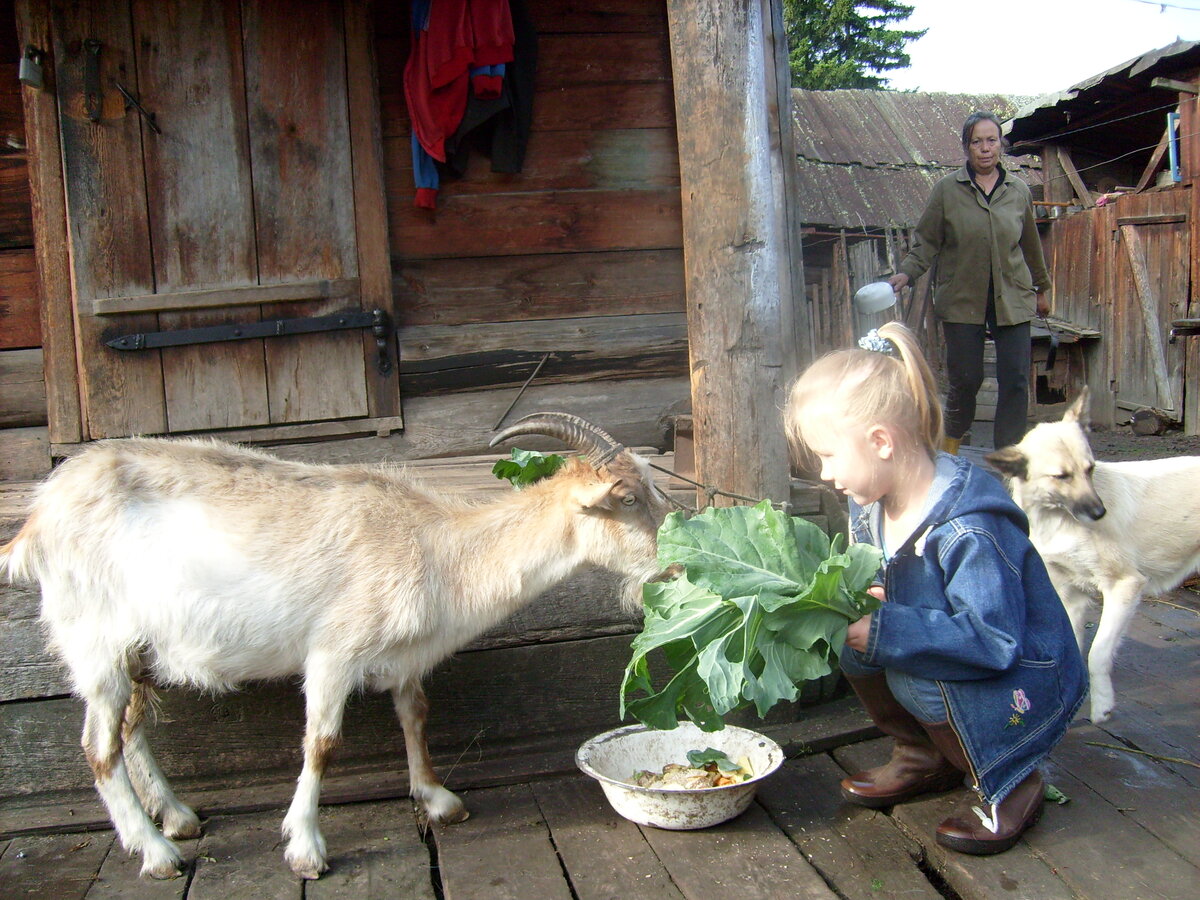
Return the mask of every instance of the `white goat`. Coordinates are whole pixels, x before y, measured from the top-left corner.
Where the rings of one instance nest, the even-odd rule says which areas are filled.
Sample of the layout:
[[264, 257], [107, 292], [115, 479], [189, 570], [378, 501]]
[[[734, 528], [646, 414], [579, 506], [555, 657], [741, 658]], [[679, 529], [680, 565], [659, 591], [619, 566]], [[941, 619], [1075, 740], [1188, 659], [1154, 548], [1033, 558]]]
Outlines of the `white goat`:
[[[172, 839], [197, 836], [199, 817], [176, 798], [150, 752], [142, 728], [151, 685], [188, 685], [217, 692], [247, 681], [303, 674], [306, 711], [303, 770], [283, 825], [288, 865], [300, 876], [314, 879], [327, 868], [325, 843], [316, 821], [320, 781], [340, 733], [345, 700], [358, 687], [390, 689], [405, 738], [411, 793], [433, 821], [460, 821], [468, 815], [460, 799], [441, 785], [432, 768], [424, 732], [428, 708], [420, 680], [437, 663], [588, 562], [625, 574], [626, 604], [636, 604], [639, 584], [658, 575], [655, 533], [667, 509], [644, 461], [585, 420], [558, 412], [526, 417], [496, 436], [492, 445], [519, 434], [550, 434], [585, 454], [548, 478], [488, 504], [433, 493], [399, 467], [329, 466], [284, 461], [256, 450], [205, 440], [131, 439], [101, 442], [60, 466], [40, 489], [23, 529], [0, 553], [11, 578], [39, 581], [50, 644], [66, 664], [86, 708], [82, 743], [99, 792], [126, 849], [143, 854], [142, 874], [172, 878], [184, 863]], [[162, 835], [150, 817], [161, 816]]]

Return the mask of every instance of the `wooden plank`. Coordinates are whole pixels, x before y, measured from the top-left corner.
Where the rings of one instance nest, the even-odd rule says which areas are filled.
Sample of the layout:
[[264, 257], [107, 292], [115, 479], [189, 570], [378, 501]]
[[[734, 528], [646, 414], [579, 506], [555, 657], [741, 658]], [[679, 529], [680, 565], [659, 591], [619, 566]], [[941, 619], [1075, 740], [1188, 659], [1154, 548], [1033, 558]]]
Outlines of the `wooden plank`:
[[519, 785], [469, 792], [463, 797], [473, 814], [467, 821], [449, 826], [434, 826], [434, 830], [445, 900], [527, 900], [533, 896], [543, 900], [570, 900], [572, 893], [559, 862], [547, 825], [528, 786]]
[[684, 900], [682, 895], [636, 825], [615, 812], [594, 780], [576, 775], [570, 778], [534, 782], [531, 787], [539, 809], [550, 827], [554, 845], [570, 878], [573, 895], [581, 900], [603, 900], [616, 897], [653, 897], [657, 900]]
[[43, 353], [38, 349], [0, 351], [0, 429], [24, 426], [43, 426], [47, 424], [46, 390], [42, 368]]
[[[475, 153], [469, 158], [467, 171], [461, 178], [445, 184], [446, 194], [512, 193], [533, 190], [566, 190], [632, 188], [678, 185], [678, 157], [674, 129], [656, 128], [535, 132], [531, 137], [519, 176], [493, 171], [487, 157]], [[411, 141], [407, 135], [389, 137], [383, 146], [390, 177], [389, 203], [411, 203], [413, 187]]]
[[[79, 298], [150, 293], [154, 287], [140, 116], [127, 109], [114, 81], [132, 82], [136, 69], [128, 0], [105, 0], [96, 3], [54, 7], [54, 42], [64, 172], [68, 207], [74, 292]], [[117, 355], [103, 345], [113, 324], [82, 315], [77, 318], [80, 363], [88, 427], [92, 438], [164, 432], [167, 422], [159, 351]], [[86, 50], [84, 40], [100, 40], [101, 121], [93, 123], [86, 114], [84, 75]], [[157, 331], [157, 317], [151, 314], [124, 318], [119, 326], [122, 331]]]
[[1144, 336], [1151, 353], [1154, 377], [1162, 409], [1182, 413], [1175, 401], [1163, 346], [1164, 332], [1158, 316], [1159, 304], [1158, 298], [1151, 284], [1147, 268], [1145, 251], [1136, 225], [1120, 225], [1120, 231], [1142, 312]]
[[[158, 880], [141, 876], [142, 858], [140, 854], [128, 854], [117, 840], [113, 840], [110, 849], [86, 895], [86, 900], [123, 900], [123, 898], [136, 897], [140, 900], [182, 900], [186, 895], [189, 884], [186, 871], [183, 877], [166, 880]], [[176, 842], [186, 861], [194, 860], [197, 854], [199, 838]], [[87, 836], [101, 839], [107, 835], [99, 832], [91, 832]], [[111, 839], [113, 833], [109, 832], [107, 836]]]
[[0, 582], [0, 701], [35, 698], [69, 694], [71, 689], [65, 668], [47, 651], [44, 634], [39, 620], [40, 606], [40, 590], [35, 586], [10, 584]]
[[731, 821], [699, 831], [671, 831], [642, 827], [644, 836], [685, 896], [699, 898], [743, 897], [748, 898], [790, 897], [834, 900], [837, 896], [808, 862], [798, 848], [776, 828], [762, 807], [752, 803], [745, 813]]
[[[512, 401], [511, 391], [479, 391], [452, 395], [409, 398], [406, 402], [406, 426], [403, 432], [384, 439], [369, 438], [339, 443], [344, 447], [327, 448], [299, 445], [277, 448], [280, 454], [293, 458], [345, 459], [343, 451], [360, 458], [364, 444], [373, 449], [367, 458], [387, 458], [403, 460], [495, 452], [489, 445], [493, 426]], [[648, 378], [568, 386], [531, 384], [509, 414], [506, 422], [537, 411], [568, 410], [601, 426], [615, 438], [629, 446], [662, 446], [666, 439], [666, 426], [659, 420], [677, 405], [686, 402], [688, 383], [684, 378]], [[528, 436], [521, 439], [522, 448], [544, 450], [561, 446], [552, 439]]]
[[1200, 865], [1200, 824], [1194, 812], [1200, 808], [1200, 787], [1188, 782], [1170, 767], [1152, 758], [1133, 753], [1099, 747], [1094, 744], [1124, 746], [1107, 732], [1090, 725], [1077, 725], [1054, 750], [1053, 758], [1057, 766], [1094, 791], [1101, 798], [1193, 865]]
[[1094, 199], [1079, 174], [1066, 147], [1059, 145], [1057, 149], [1057, 159], [1081, 203], [1086, 209], [1095, 206]]
[[482, 325], [424, 326], [401, 330], [399, 337], [401, 362], [399, 370], [407, 394], [424, 394], [474, 388], [489, 384], [523, 383], [536, 368], [541, 383], [639, 376], [643, 374], [686, 375], [688, 354], [686, 317], [681, 313], [670, 314], [577, 318]]
[[284, 845], [280, 837], [281, 811], [275, 810], [265, 813], [237, 816], [214, 816], [205, 822], [194, 864], [195, 870], [187, 895], [189, 900], [302, 900], [304, 887], [302, 880], [292, 873], [283, 860]]
[[[344, 5], [347, 72], [347, 100], [349, 120], [349, 139], [352, 147], [355, 235], [358, 270], [362, 285], [360, 302], [363, 309], [382, 310], [393, 320], [395, 313], [387, 216], [387, 203], [378, 97], [377, 63], [371, 25], [369, 0], [352, 0]], [[375, 417], [400, 415], [400, 402], [394, 368], [383, 370], [376, 364], [380, 350], [379, 337], [367, 329], [361, 335], [365, 372], [368, 414]], [[393, 365], [397, 357], [394, 333], [390, 331], [381, 338]]]
[[677, 249], [525, 255], [471, 259], [399, 260], [396, 275], [398, 327], [469, 324], [576, 316], [679, 312], [685, 310], [682, 252]]
[[[53, 441], [81, 441], [84, 436], [75, 347], [75, 324], [72, 308], [72, 293], [62, 157], [59, 136], [57, 97], [53, 92], [22, 88], [35, 242], [35, 257], [39, 278], [41, 342], [45, 352], [49, 431]], [[19, 44], [51, 48], [49, 5], [27, 0], [18, 0], [14, 3]], [[47, 53], [42, 65], [49, 84], [55, 82], [54, 54]]]
[[0, 430], [0, 480], [25, 480], [42, 477], [49, 472], [51, 467], [49, 433], [46, 427], [33, 426], [27, 427], [7, 428]]
[[42, 342], [40, 301], [35, 256], [33, 249], [0, 250], [0, 351], [22, 348], [40, 347]]
[[1170, 133], [1169, 129], [1164, 131], [1163, 135], [1153, 152], [1134, 189], [1134, 193], [1140, 193], [1147, 187], [1158, 171], [1169, 145]]
[[360, 287], [358, 278], [317, 280], [265, 285], [246, 285], [207, 290], [191, 290], [150, 294], [137, 296], [100, 298], [80, 301], [81, 310], [100, 316], [144, 312], [189, 311], [217, 307], [242, 306], [312, 300], [349, 300], [358, 295]]
[[[1010, 850], [996, 856], [974, 857], [948, 850], [935, 843], [935, 829], [942, 820], [955, 813], [964, 801], [975, 798], [974, 793], [965, 788], [937, 796], [897, 805], [892, 810], [891, 817], [900, 828], [922, 845], [926, 861], [960, 897], [976, 900], [1010, 900], [1017, 891], [1019, 896], [1036, 897], [1040, 900], [1081, 900], [1058, 875], [1052, 866], [1030, 851], [1028, 836]], [[847, 774], [884, 763], [890, 754], [891, 739], [851, 745], [834, 751], [834, 757]], [[1137, 896], [1118, 892], [1095, 897]], [[1047, 828], [1045, 819], [1033, 830]], [[1088, 839], [1094, 839], [1094, 833], [1088, 832]]]
[[410, 205], [393, 205], [390, 211], [393, 242], [405, 258], [481, 257], [554, 252], [632, 250], [679, 248], [682, 242], [679, 214], [680, 198], [678, 189], [661, 188], [641, 190], [603, 190], [580, 192], [537, 192], [529, 194], [455, 196], [447, 190], [434, 217]]
[[321, 828], [327, 844], [329, 871], [318, 880], [304, 885], [304, 900], [381, 900], [385, 898], [404, 898], [408, 900], [435, 900], [433, 880], [438, 874], [431, 870], [430, 852], [420, 834], [409, 803], [403, 800], [397, 802], [356, 804], [323, 809], [321, 813]]
[[850, 900], [869, 900], [904, 897], [937, 900], [942, 896], [928, 881], [914, 863], [921, 857], [920, 845], [903, 834], [882, 812], [854, 806], [843, 801], [837, 783], [846, 775], [826, 754], [790, 760], [774, 775], [760, 784], [757, 798], [777, 824], [801, 850], [807, 860], [841, 896]]
[[114, 833], [108, 832], [88, 835], [73, 834], [65, 835], [27, 836], [13, 839], [0, 860], [0, 883], [8, 896], [18, 896], [32, 900], [76, 900], [85, 896], [96, 874], [114, 842]]
[[[328, 0], [299, 5], [261, 4], [244, 9], [242, 18], [256, 231], [260, 283], [358, 277], [344, 25], [339, 3]], [[265, 342], [271, 423], [278, 424], [368, 415], [361, 335], [349, 333], [303, 335], [285, 342]], [[329, 303], [297, 303], [284, 310], [265, 305], [262, 316], [329, 314], [337, 310]]]

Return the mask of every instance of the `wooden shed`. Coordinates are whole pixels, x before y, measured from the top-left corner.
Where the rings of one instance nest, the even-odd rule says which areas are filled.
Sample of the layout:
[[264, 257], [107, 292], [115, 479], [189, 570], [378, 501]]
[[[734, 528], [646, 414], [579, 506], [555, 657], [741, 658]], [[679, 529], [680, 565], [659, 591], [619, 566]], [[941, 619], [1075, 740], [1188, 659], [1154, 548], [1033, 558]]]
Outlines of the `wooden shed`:
[[[534, 91], [529, 135], [520, 172], [497, 172], [484, 151], [473, 148], [460, 177], [442, 179], [435, 209], [417, 208], [404, 70], [413, 41], [409, 5], [340, 0], [19, 0], [0, 4], [0, 46], [7, 47], [0, 112], [9, 138], [0, 169], [13, 189], [0, 213], [13, 212], [0, 273], [5, 341], [0, 376], [23, 387], [19, 414], [6, 423], [3, 479], [34, 478], [90, 440], [134, 434], [208, 434], [272, 446], [292, 459], [412, 461], [440, 480], [478, 487], [495, 457], [486, 447], [494, 428], [528, 412], [561, 408], [588, 417], [628, 445], [669, 452], [676, 418], [691, 413], [695, 471], [703, 481], [746, 496], [796, 500], [796, 512], [821, 515], [821, 494], [792, 482], [779, 415], [784, 385], [812, 352], [795, 213], [786, 60], [779, 0], [531, 0], [510, 5], [536, 46], [524, 58]], [[432, 677], [430, 741], [442, 760], [485, 781], [556, 759], [582, 735], [616, 724], [616, 689], [636, 623], [615, 610], [608, 578], [587, 572], [455, 658]], [[56, 826], [92, 800], [78, 745], [80, 708], [37, 634], [37, 592], [4, 587], [0, 665], [0, 736], [4, 756], [27, 764], [0, 768], [0, 833]], [[211, 809], [266, 802], [295, 776], [302, 706], [294, 684], [219, 698], [169, 691], [154, 738], [166, 768]], [[332, 797], [404, 790], [393, 774], [402, 741], [387, 703], [372, 695], [353, 702]], [[5, 539], [17, 524], [29, 484], [14, 485], [0, 504]], [[30, 79], [17, 88], [18, 58]]]
[[1200, 433], [1200, 351], [1193, 336], [1200, 330], [1200, 311], [1193, 288], [1198, 282], [1199, 237], [1194, 226], [1200, 187], [1200, 139], [1196, 106], [1200, 68], [1200, 43], [1179, 41], [1118, 65], [1059, 93], [1047, 95], [1021, 109], [1005, 127], [1014, 154], [1037, 153], [1042, 157], [1047, 232], [1044, 239], [1054, 287], [1054, 315], [1074, 325], [1076, 333], [1099, 336], [1084, 343], [1082, 370], [1058, 379], [1073, 390], [1085, 382], [1092, 388], [1092, 414], [1101, 425], [1128, 421], [1138, 411], [1162, 425], [1177, 423], [1189, 434]]

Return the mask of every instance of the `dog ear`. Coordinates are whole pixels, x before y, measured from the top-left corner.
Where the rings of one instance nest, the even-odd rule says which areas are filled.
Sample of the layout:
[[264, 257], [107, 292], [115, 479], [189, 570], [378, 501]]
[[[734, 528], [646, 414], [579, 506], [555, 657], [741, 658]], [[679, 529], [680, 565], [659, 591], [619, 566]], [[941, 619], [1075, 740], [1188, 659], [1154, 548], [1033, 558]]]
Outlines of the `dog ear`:
[[1010, 446], [985, 455], [985, 460], [1003, 475], [1012, 478], [1027, 479], [1028, 473], [1028, 457], [1016, 446]]
[[1064, 414], [1063, 421], [1079, 423], [1082, 427], [1087, 428], [1090, 422], [1089, 405], [1090, 392], [1086, 384], [1077, 398]]

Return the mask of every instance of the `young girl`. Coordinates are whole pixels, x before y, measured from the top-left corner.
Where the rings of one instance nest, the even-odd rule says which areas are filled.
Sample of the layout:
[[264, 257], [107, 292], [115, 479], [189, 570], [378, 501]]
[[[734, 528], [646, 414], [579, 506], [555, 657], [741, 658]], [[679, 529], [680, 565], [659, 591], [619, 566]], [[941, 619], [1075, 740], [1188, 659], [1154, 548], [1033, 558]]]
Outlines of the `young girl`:
[[1010, 848], [1041, 813], [1044, 785], [1037, 766], [1061, 738], [1080, 704], [1086, 687], [1085, 670], [1067, 616], [1028, 537], [1028, 522], [996, 477], [962, 459], [936, 450], [942, 436], [942, 415], [934, 378], [911, 331], [891, 322], [859, 343], [865, 348], [836, 351], [816, 361], [792, 387], [785, 415], [789, 439], [797, 449], [807, 449], [820, 461], [822, 477], [848, 496], [853, 540], [880, 546], [886, 559], [875, 591], [883, 606], [849, 626], [841, 667], [876, 725], [896, 741], [889, 763], [842, 780], [845, 799], [869, 807], [887, 806], [927, 792], [950, 790], [967, 776], [983, 801], [940, 823], [937, 843], [971, 855], [996, 853]]

